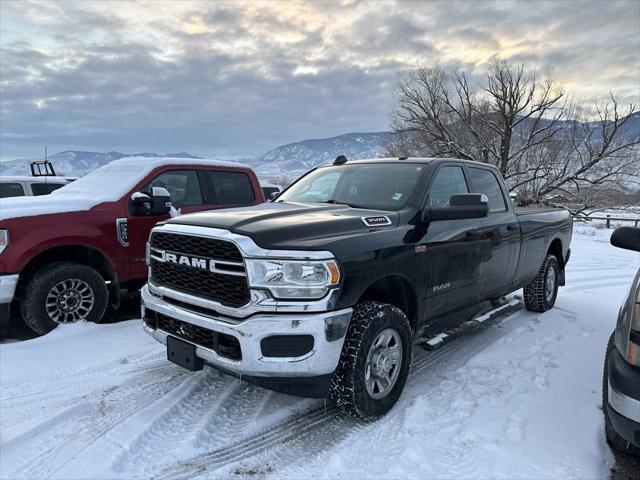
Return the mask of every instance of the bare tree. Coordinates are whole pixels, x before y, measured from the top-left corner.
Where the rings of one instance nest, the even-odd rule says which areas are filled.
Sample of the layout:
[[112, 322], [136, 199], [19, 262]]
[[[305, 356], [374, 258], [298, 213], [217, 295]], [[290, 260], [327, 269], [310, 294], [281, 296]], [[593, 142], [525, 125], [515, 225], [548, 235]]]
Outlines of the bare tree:
[[628, 132], [626, 126], [635, 111], [633, 104], [623, 113], [612, 94], [610, 103], [596, 106], [596, 119], [589, 120], [583, 110], [569, 102], [565, 93], [547, 73], [540, 80], [523, 66], [513, 66], [495, 59], [484, 80], [473, 88], [465, 72], [447, 71], [439, 67], [422, 68], [410, 73], [398, 83], [398, 103], [392, 126], [397, 135], [387, 148], [389, 154], [452, 157], [483, 161], [498, 166], [511, 188], [516, 189], [525, 202], [540, 202], [552, 195], [562, 194], [578, 203], [595, 203], [592, 187], [609, 183], [628, 186], [638, 179], [640, 168], [638, 150], [640, 132]]

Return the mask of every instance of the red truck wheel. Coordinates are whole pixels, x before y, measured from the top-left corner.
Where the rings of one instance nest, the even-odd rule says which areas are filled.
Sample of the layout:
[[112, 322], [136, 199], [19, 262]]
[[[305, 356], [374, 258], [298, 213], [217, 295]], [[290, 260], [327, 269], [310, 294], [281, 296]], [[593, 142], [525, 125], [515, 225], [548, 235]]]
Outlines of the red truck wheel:
[[107, 288], [101, 275], [91, 267], [79, 263], [67, 262], [58, 262], [46, 266], [35, 272], [31, 277], [26, 286], [21, 303], [21, 311], [24, 322], [32, 330], [39, 335], [43, 335], [56, 328], [58, 324], [71, 323], [82, 320], [93, 321], [99, 321], [104, 314], [106, 308], [108, 295]]

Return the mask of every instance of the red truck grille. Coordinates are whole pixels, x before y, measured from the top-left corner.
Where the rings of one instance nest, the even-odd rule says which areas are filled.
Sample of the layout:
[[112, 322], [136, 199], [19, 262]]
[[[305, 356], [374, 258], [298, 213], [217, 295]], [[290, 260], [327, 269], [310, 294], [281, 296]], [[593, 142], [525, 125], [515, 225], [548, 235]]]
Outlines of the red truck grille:
[[[195, 268], [193, 266], [159, 261], [152, 258], [151, 265], [151, 280], [154, 285], [163, 286], [179, 291], [215, 301], [229, 307], [236, 308], [246, 305], [250, 299], [250, 293], [245, 272], [242, 255], [235, 244], [223, 240], [166, 233], [154, 233], [151, 239], [151, 249], [177, 255], [187, 255], [207, 260], [222, 261], [220, 270], [214, 272], [209, 269]], [[231, 273], [224, 273], [225, 268]]]

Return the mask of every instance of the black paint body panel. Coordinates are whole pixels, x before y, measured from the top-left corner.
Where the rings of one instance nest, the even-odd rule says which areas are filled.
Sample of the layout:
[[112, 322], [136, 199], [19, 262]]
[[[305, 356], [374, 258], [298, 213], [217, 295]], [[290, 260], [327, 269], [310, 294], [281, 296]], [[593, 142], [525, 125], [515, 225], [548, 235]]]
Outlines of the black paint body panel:
[[[415, 306], [415, 322], [417, 329], [438, 330], [447, 326], [447, 320], [454, 313], [482, 300], [496, 298], [516, 290], [534, 279], [553, 241], [560, 242], [562, 268], [567, 257], [572, 233], [572, 219], [565, 209], [530, 209], [514, 211], [501, 175], [496, 168], [488, 165], [456, 160], [430, 159], [420, 161], [424, 167], [415, 189], [404, 209], [397, 212], [357, 209], [344, 205], [320, 204], [267, 203], [256, 206], [196, 213], [172, 218], [169, 223], [216, 227], [251, 237], [262, 248], [271, 249], [331, 251], [335, 256], [343, 272], [343, 281], [336, 309], [354, 306], [373, 282], [388, 277], [410, 289]], [[463, 167], [469, 187], [473, 193], [473, 177], [468, 166], [491, 169], [499, 179], [507, 207], [504, 212], [490, 213], [486, 218], [459, 220], [442, 220], [423, 223], [420, 215], [426, 204], [430, 181], [439, 168], [453, 165]], [[392, 221], [389, 225], [368, 226], [361, 217], [386, 216]]]

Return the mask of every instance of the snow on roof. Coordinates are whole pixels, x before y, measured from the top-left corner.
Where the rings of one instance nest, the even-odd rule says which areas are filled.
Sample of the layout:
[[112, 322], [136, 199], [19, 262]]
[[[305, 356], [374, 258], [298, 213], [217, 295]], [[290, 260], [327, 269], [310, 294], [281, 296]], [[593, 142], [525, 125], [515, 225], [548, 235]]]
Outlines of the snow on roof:
[[196, 166], [248, 168], [247, 166], [239, 163], [205, 159], [158, 157], [124, 157], [109, 163], [47, 195], [31, 197], [17, 197], [0, 199], [0, 220], [20, 217], [88, 210], [103, 202], [117, 201], [132, 190], [141, 180], [155, 169], [164, 166]]

